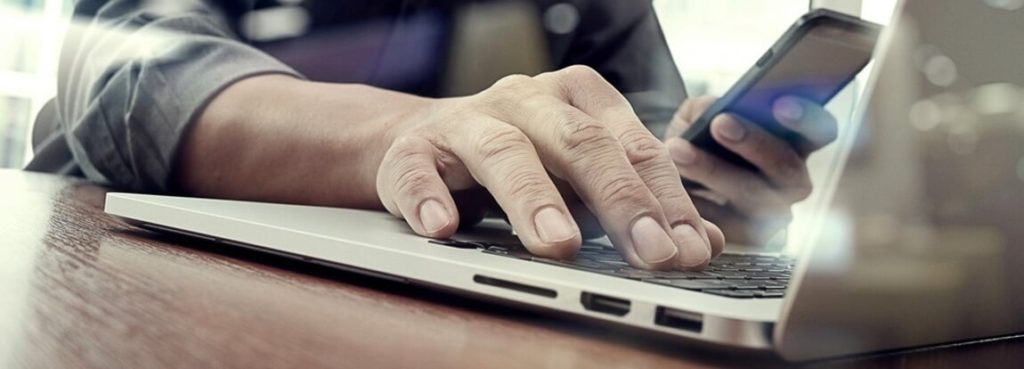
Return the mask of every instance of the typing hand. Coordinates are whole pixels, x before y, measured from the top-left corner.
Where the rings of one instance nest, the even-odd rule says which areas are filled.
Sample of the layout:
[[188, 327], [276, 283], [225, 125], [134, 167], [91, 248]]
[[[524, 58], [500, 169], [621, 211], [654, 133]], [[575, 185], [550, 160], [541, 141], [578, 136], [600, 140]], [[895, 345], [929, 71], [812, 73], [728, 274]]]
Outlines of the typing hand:
[[572, 257], [581, 246], [581, 231], [555, 182], [567, 184], [589, 209], [627, 261], [636, 267], [651, 269], [700, 269], [707, 265], [712, 254], [720, 251], [725, 241], [719, 228], [701, 218], [683, 187], [666, 147], [643, 126], [624, 97], [591, 68], [577, 66], [532, 77], [509, 75], [478, 95], [429, 101], [421, 111], [397, 122], [385, 142], [388, 146], [377, 175], [377, 190], [381, 201], [392, 214], [404, 218], [418, 235], [440, 238], [448, 237], [458, 228], [459, 214], [450, 192], [483, 187], [494, 197], [527, 249], [537, 255], [556, 258]]
[[731, 241], [752, 244], [762, 244], [767, 241], [792, 220], [791, 205], [810, 196], [812, 187], [806, 164], [808, 155], [835, 140], [837, 133], [836, 119], [821, 106], [806, 100], [792, 97], [779, 98], [774, 107], [774, 115], [779, 124], [803, 136], [798, 144], [792, 145], [772, 135], [757, 125], [726, 114], [721, 115], [712, 120], [711, 131], [714, 139], [755, 166], [759, 172], [743, 169], [700, 150], [678, 136], [717, 99], [713, 97], [699, 97], [686, 100], [678, 111], [665, 134], [666, 142], [678, 172], [685, 180], [700, 183], [704, 189], [690, 191], [696, 205], [705, 218], [721, 226]]

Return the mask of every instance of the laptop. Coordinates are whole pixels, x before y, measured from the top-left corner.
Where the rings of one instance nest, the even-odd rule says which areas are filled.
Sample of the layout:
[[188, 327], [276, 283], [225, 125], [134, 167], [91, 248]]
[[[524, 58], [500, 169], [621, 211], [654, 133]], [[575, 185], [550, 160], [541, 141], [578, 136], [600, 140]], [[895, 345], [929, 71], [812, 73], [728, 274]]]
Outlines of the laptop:
[[864, 99], [851, 132], [836, 144], [842, 149], [825, 182], [817, 187], [829, 199], [814, 210], [812, 230], [791, 236], [793, 255], [727, 252], [713, 261], [705, 272], [656, 272], [631, 269], [605, 239], [586, 242], [576, 260], [552, 260], [527, 255], [504, 223], [490, 220], [449, 240], [431, 240], [414, 235], [404, 222], [382, 212], [303, 206], [121, 193], [107, 194], [105, 212], [146, 229], [187, 235], [230, 247], [242, 247], [371, 276], [584, 317], [597, 321], [678, 337], [680, 346], [698, 343], [740, 350], [773, 350], [786, 359], [797, 361], [1012, 336], [1024, 332], [1024, 208], [1024, 41], [1024, 9], [1015, 1], [910, 0], [898, 5], [893, 21], [882, 37]]

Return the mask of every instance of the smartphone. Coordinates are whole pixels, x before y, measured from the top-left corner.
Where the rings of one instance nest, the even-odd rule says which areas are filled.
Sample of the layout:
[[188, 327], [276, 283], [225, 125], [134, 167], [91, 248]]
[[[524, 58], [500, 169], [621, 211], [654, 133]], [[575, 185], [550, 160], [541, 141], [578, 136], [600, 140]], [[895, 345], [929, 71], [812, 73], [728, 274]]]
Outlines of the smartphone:
[[785, 96], [796, 96], [824, 105], [843, 89], [869, 63], [882, 26], [823, 8], [806, 14], [790, 27], [784, 34], [740, 79], [737, 83], [698, 118], [681, 136], [698, 147], [740, 167], [754, 169], [753, 165], [728, 149], [723, 147], [711, 136], [710, 125], [713, 118], [724, 113], [733, 114], [760, 127], [794, 145], [798, 144], [801, 136], [779, 125], [773, 115], [773, 104], [779, 98]]

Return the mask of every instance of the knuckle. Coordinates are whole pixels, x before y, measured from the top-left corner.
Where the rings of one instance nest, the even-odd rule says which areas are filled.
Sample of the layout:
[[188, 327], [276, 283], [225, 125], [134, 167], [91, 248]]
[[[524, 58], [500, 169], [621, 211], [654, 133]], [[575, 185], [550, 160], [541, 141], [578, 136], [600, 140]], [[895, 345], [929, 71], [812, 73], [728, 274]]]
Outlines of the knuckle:
[[549, 119], [550, 113], [547, 113], [552, 106], [559, 106], [562, 102], [550, 96], [542, 94], [531, 94], [515, 101], [516, 107], [519, 113], [528, 118], [526, 122], [536, 123], [552, 121]]
[[659, 164], [670, 161], [665, 144], [647, 132], [632, 131], [623, 135], [620, 140], [622, 145], [631, 164], [635, 166], [649, 166], [652, 164]]
[[659, 199], [661, 203], [668, 204], [685, 204], [690, 203], [690, 200], [686, 194], [685, 190], [682, 186], [681, 182], [673, 177], [678, 178], [676, 175], [671, 177], [660, 177], [648, 182], [648, 187], [653, 194]]
[[598, 80], [604, 78], [596, 70], [589, 66], [576, 64], [565, 68], [564, 71], [566, 75], [573, 79], [592, 80]]
[[517, 89], [532, 85], [534, 81], [531, 77], [521, 74], [511, 74], [500, 79], [494, 83], [492, 87], [500, 90], [507, 89]]
[[397, 193], [403, 196], [416, 199], [428, 197], [432, 187], [433, 177], [427, 169], [423, 168], [411, 168], [400, 173], [396, 179], [395, 183]]
[[520, 170], [515, 170], [508, 174], [503, 180], [507, 187], [507, 195], [514, 199], [519, 199], [519, 203], [538, 203], [534, 205], [551, 203], [550, 198], [553, 192], [548, 184], [548, 179], [544, 176], [522, 167]]
[[568, 151], [574, 152], [584, 150], [592, 150], [599, 147], [609, 147], [616, 142], [606, 127], [594, 120], [587, 119], [580, 117], [572, 117], [559, 124], [557, 136], [560, 147]]
[[485, 106], [499, 105], [501, 106], [510, 107], [523, 96], [534, 95], [530, 91], [534, 90], [536, 81], [532, 78], [524, 75], [514, 74], [502, 78], [496, 82], [489, 88], [481, 93], [480, 96], [483, 100]]
[[476, 151], [480, 156], [481, 163], [487, 166], [496, 165], [502, 165], [509, 160], [514, 160], [524, 154], [527, 148], [531, 147], [532, 143], [526, 135], [519, 130], [510, 126], [509, 126], [489, 132], [483, 135], [477, 142], [477, 146]]
[[648, 192], [645, 186], [639, 181], [631, 176], [626, 175], [606, 176], [604, 181], [598, 184], [597, 192], [600, 199], [609, 204], [621, 204], [644, 205], [646, 199], [641, 195]]
[[402, 136], [395, 139], [390, 149], [394, 152], [395, 157], [403, 160], [407, 160], [411, 157], [415, 156], [421, 152], [421, 145], [419, 139], [411, 136]]
[[421, 143], [418, 139], [410, 137], [399, 137], [393, 144], [386, 155], [386, 158], [382, 165], [386, 165], [400, 173], [412, 170], [421, 162], [420, 158], [424, 153], [424, 149]]

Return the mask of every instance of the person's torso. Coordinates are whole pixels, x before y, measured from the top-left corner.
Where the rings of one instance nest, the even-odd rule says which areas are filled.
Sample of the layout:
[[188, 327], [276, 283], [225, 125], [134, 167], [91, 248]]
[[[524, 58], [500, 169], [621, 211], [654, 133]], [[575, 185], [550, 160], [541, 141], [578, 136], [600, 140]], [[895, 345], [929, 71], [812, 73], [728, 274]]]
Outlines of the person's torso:
[[[502, 0], [380, 0], [356, 1], [310, 0], [289, 7], [276, 1], [259, 0], [250, 8], [240, 5], [225, 5], [229, 18], [236, 21], [234, 25], [240, 36], [255, 46], [284, 62], [311, 80], [338, 83], [359, 83], [426, 96], [444, 96], [448, 90], [444, 85], [451, 72], [452, 40], [457, 38], [457, 32], [466, 32], [456, 20], [464, 17], [468, 9], [502, 5]], [[561, 67], [573, 35], [573, 30], [546, 29], [543, 18], [547, 10], [554, 6], [586, 7], [586, 1], [529, 0], [521, 3], [520, 9], [526, 9], [538, 29], [521, 31], [541, 35], [540, 46], [543, 50], [543, 60], [537, 62], [553, 68]], [[475, 45], [473, 50], [459, 49], [460, 57], [467, 57], [466, 53], [486, 53], [495, 51], [480, 48], [508, 48], [507, 40], [499, 38], [485, 45]], [[519, 70], [506, 70], [503, 74], [531, 72]], [[504, 34], [510, 39], [521, 35]]]

